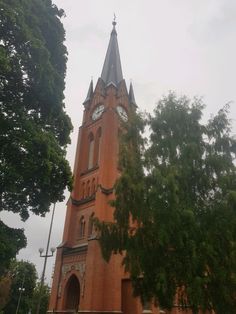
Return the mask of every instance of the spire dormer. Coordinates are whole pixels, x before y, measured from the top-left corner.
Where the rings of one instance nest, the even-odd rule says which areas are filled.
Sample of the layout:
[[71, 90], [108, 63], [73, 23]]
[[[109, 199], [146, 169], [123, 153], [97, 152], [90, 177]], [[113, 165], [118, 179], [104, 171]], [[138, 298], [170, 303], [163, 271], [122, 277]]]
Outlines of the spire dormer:
[[130, 83], [129, 94], [129, 100], [130, 104], [134, 106], [134, 107], [138, 107], [137, 106], [135, 99], [133, 88], [132, 82]]
[[88, 91], [85, 101], [84, 100], [83, 105], [85, 105], [92, 99], [93, 91], [93, 81], [91, 78], [91, 80]]

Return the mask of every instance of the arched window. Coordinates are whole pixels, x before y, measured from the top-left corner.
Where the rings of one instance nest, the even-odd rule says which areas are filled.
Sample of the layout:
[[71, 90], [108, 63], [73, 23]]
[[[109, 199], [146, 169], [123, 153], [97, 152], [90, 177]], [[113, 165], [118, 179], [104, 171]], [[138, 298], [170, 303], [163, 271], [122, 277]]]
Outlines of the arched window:
[[91, 217], [90, 215], [89, 223], [88, 232], [88, 236], [91, 236], [93, 233], [93, 223], [94, 213], [92, 213]]
[[101, 129], [100, 127], [97, 131], [95, 141], [94, 157], [94, 166], [99, 165], [100, 157], [100, 147], [101, 137], [102, 131], [101, 133]]
[[91, 132], [88, 139], [89, 139], [88, 155], [88, 169], [89, 169], [93, 168], [94, 164], [93, 165], [94, 157], [94, 137], [92, 133]]
[[79, 237], [82, 238], [85, 236], [85, 220], [83, 215], [80, 219], [79, 228]]
[[120, 154], [121, 148], [120, 146], [122, 141], [122, 137], [123, 133], [122, 133], [121, 129], [118, 129], [118, 156]]

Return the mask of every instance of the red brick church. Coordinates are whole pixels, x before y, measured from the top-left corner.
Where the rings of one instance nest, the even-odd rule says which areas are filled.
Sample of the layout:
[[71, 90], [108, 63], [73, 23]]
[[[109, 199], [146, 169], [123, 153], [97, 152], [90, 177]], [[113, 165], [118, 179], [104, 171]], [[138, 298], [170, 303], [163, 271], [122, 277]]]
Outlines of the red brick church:
[[[113, 187], [119, 174], [118, 165], [118, 137], [121, 121], [128, 119], [130, 108], [136, 105], [132, 84], [129, 85], [129, 93], [123, 76], [117, 39], [117, 34], [114, 21], [109, 43], [101, 75], [94, 89], [91, 81], [88, 91], [87, 96], [83, 104], [84, 108], [83, 120], [79, 130], [74, 169], [74, 188], [68, 201], [63, 240], [57, 250], [56, 262], [49, 308], [49, 313], [85, 313], [90, 314], [94, 313], [103, 314], [121, 313], [125, 314], [158, 313], [166, 313], [150, 305], [142, 306], [140, 299], [132, 296], [132, 287], [128, 275], [124, 273], [121, 263], [122, 259], [120, 255], [113, 255], [109, 263], [105, 262], [101, 254], [96, 232], [91, 219], [94, 215], [104, 221], [113, 221], [113, 208], [109, 205], [109, 201], [114, 198]], [[171, 313], [180, 313], [177, 308]]]

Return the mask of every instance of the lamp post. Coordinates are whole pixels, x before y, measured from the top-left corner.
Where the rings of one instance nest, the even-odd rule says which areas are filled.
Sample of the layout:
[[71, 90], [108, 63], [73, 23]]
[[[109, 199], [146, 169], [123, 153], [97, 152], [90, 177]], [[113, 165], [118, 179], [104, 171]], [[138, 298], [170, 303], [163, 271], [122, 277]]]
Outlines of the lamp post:
[[44, 249], [42, 248], [39, 249], [40, 257], [42, 257], [44, 258], [44, 262], [42, 274], [40, 282], [39, 295], [39, 297], [37, 307], [36, 314], [39, 314], [41, 301], [42, 297], [42, 291], [44, 283], [45, 273], [46, 269], [47, 259], [48, 257], [52, 257], [56, 249], [52, 247], [50, 250], [51, 252], [52, 253], [48, 254], [49, 250], [49, 246], [50, 242], [52, 228], [54, 216], [55, 208], [55, 204], [54, 202], [53, 208], [50, 225], [48, 237], [46, 251], [44, 255], [43, 256]]
[[19, 292], [19, 297], [16, 310], [16, 314], [18, 313], [19, 308], [22, 294], [25, 290], [24, 286], [25, 278], [25, 273], [23, 278], [21, 287], [18, 288], [20, 289], [18, 289], [20, 293]]

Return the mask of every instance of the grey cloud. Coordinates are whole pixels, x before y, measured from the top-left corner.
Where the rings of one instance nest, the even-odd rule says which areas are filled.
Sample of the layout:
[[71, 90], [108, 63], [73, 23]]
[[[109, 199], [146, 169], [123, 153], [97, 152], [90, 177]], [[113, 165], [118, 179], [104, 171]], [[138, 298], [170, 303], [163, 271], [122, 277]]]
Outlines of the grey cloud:
[[[202, 19], [200, 15], [196, 18], [194, 23], [190, 25], [189, 30], [191, 34], [197, 41], [201, 41], [208, 44], [222, 44], [222, 40], [226, 40], [232, 36], [235, 37], [236, 21], [236, 0], [228, 0], [224, 1], [218, 1], [218, 12]], [[216, 8], [217, 6], [217, 0], [216, 2]], [[204, 5], [202, 9], [204, 10]]]
[[66, 37], [68, 41], [73, 41], [81, 43], [96, 41], [100, 39], [101, 40], [107, 37], [107, 36], [106, 32], [97, 26], [91, 23], [86, 25], [73, 27], [71, 26], [68, 27], [67, 33]]

